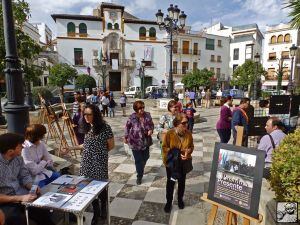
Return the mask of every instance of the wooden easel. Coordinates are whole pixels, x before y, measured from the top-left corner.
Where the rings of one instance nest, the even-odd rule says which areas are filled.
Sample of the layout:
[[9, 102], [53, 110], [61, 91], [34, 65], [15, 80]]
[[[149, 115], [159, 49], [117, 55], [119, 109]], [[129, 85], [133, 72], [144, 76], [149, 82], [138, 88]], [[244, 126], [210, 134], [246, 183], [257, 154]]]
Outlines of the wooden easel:
[[[66, 126], [70, 137], [70, 138], [72, 146], [77, 146], [79, 145], [78, 142], [74, 129], [75, 125], [74, 125], [70, 115], [66, 108], [66, 106], [63, 100], [63, 96], [61, 94], [60, 97], [62, 109], [62, 111], [63, 115], [62, 118], [64, 122], [63, 121], [62, 136], [63, 134]], [[76, 150], [72, 150], [74, 151], [70, 153], [72, 154], [73, 152], [73, 155], [77, 158]], [[62, 143], [62, 141], [59, 149], [61, 150]]]
[[[237, 216], [239, 216], [243, 217], [243, 225], [250, 225], [251, 220], [252, 221], [256, 223], [261, 223], [263, 219], [263, 215], [259, 214], [259, 218], [254, 218], [242, 213], [223, 205], [207, 198], [207, 193], [203, 193], [203, 195], [201, 198], [202, 200], [211, 204], [212, 204], [212, 207], [208, 217], [208, 221], [207, 225], [213, 225], [217, 214], [218, 208], [222, 208], [226, 209], [226, 212], [225, 225], [237, 225]], [[237, 130], [236, 145], [238, 146], [242, 146], [244, 128], [242, 126], [238, 126]]]

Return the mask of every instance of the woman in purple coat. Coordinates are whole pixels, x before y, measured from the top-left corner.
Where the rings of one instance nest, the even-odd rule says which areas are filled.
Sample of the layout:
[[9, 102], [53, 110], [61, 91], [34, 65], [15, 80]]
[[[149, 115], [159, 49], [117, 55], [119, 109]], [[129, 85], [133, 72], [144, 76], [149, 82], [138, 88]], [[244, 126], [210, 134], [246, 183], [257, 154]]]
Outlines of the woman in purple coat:
[[228, 143], [230, 139], [231, 135], [231, 126], [232, 112], [230, 108], [232, 105], [232, 98], [233, 97], [229, 96], [225, 99], [225, 103], [221, 108], [220, 113], [220, 117], [216, 125], [217, 131], [220, 137], [221, 143]]

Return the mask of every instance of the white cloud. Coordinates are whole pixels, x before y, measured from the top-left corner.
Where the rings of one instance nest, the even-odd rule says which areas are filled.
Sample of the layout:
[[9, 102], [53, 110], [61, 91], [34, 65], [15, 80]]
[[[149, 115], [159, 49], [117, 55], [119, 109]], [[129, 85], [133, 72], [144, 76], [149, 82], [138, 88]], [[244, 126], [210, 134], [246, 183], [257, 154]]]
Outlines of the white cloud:
[[83, 8], [80, 12], [81, 15], [92, 15], [93, 9], [96, 7], [94, 7], [87, 6]]
[[141, 13], [141, 11], [149, 11], [156, 10], [158, 9], [157, 0], [134, 0], [133, 2], [132, 0], [128, 6], [127, 5], [125, 10], [133, 14], [137, 12]]

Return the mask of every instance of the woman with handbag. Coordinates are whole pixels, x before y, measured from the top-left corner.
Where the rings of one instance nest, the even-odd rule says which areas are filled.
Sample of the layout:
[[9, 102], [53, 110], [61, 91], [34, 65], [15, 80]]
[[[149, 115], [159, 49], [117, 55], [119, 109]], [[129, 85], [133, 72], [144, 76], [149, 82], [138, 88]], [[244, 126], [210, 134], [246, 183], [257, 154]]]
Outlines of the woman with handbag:
[[144, 111], [145, 106], [143, 101], [138, 101], [134, 102], [133, 107], [134, 112], [129, 118], [126, 124], [125, 128], [125, 132], [124, 143], [128, 144], [132, 151], [133, 157], [134, 157], [137, 174], [137, 178], [136, 182], [138, 186], [141, 184], [145, 166], [147, 161], [149, 158], [149, 147], [153, 144], [151, 135], [153, 134], [154, 125], [150, 113]]
[[[187, 127], [188, 123], [188, 119], [185, 114], [181, 113], [176, 115], [173, 121], [174, 128], [167, 132], [162, 144], [163, 154], [163, 162], [166, 167], [167, 176], [166, 193], [167, 202], [163, 210], [167, 213], [171, 213], [172, 206], [174, 187], [176, 179], [178, 180], [178, 205], [179, 209], [183, 209], [184, 207], [183, 197], [185, 189], [185, 185], [186, 175], [188, 173], [193, 169], [192, 164], [192, 154], [194, 147], [192, 134]], [[179, 154], [173, 154], [178, 151], [179, 151]]]

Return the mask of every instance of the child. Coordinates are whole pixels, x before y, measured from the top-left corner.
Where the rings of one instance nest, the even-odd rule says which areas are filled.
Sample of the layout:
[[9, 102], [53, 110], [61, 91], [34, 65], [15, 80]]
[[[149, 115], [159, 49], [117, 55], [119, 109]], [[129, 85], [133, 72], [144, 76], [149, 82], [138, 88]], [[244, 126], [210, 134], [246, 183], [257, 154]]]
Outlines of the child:
[[113, 117], [115, 117], [115, 113], [114, 109], [116, 105], [116, 103], [113, 98], [114, 97], [110, 96], [109, 105], [108, 103], [109, 110], [109, 114], [111, 118], [113, 114]]
[[184, 112], [187, 116], [188, 120], [188, 129], [192, 132], [194, 124], [194, 114], [196, 111], [193, 107], [192, 103], [190, 102], [186, 104], [186, 110], [185, 108]]

